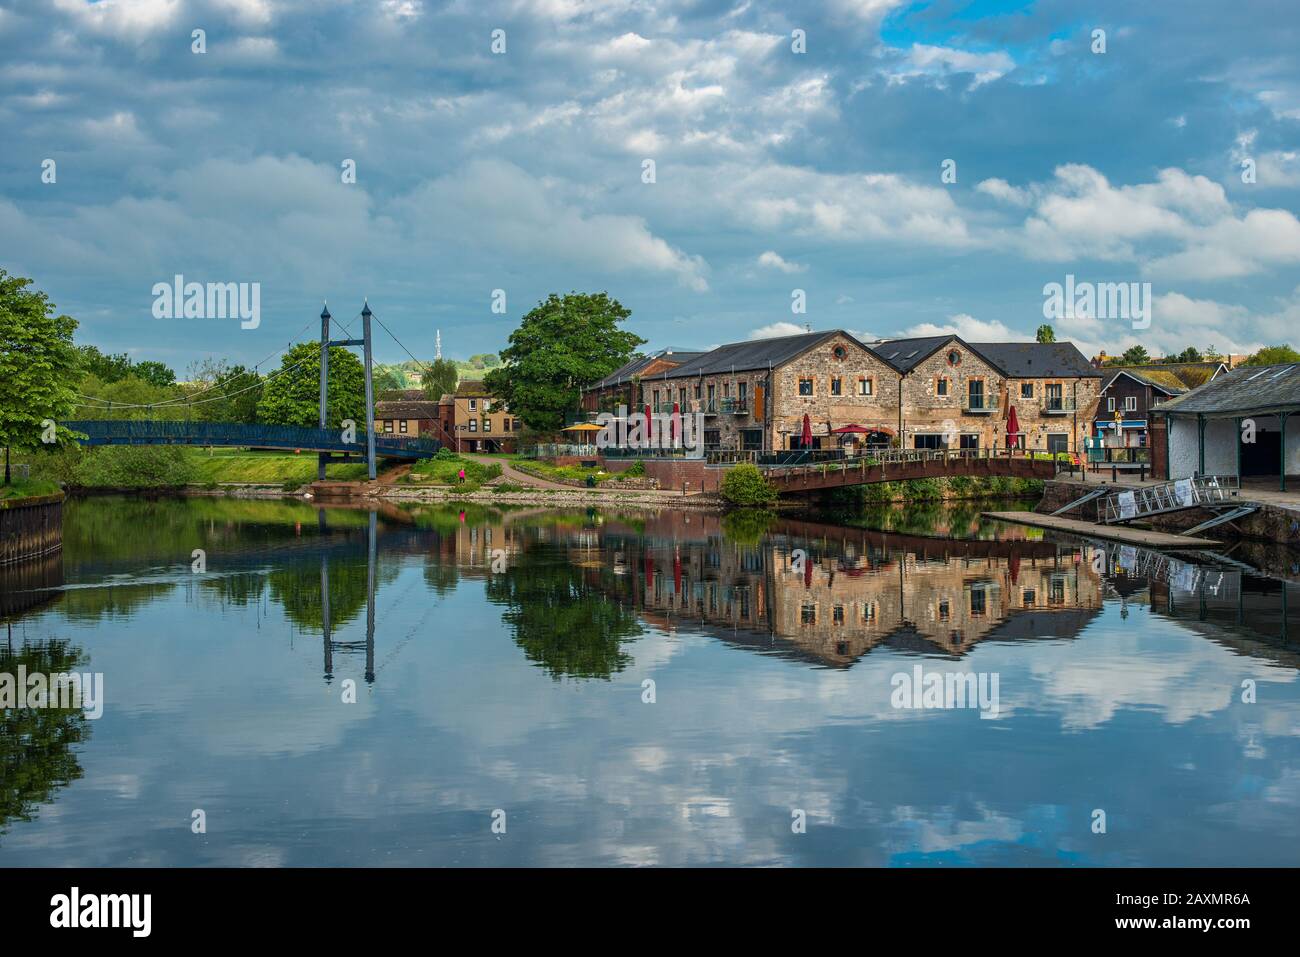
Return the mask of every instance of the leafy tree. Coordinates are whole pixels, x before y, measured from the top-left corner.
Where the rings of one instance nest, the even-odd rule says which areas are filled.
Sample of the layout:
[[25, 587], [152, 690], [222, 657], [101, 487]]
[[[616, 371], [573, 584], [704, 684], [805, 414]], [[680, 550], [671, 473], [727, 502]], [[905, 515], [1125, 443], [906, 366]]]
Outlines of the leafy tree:
[[[319, 424], [320, 343], [313, 341], [298, 344], [283, 355], [279, 372], [265, 381], [257, 408], [257, 421], [264, 423], [313, 427]], [[364, 370], [360, 359], [342, 347], [331, 347], [329, 353], [329, 363], [327, 401], [327, 425], [337, 429], [344, 418], [357, 422], [359, 429], [371, 427], [365, 420], [364, 391]]]
[[193, 463], [180, 446], [152, 445], [128, 446], [124, 445], [90, 449], [79, 461], [73, 471], [72, 484], [79, 487], [107, 489], [172, 488], [183, 486], [195, 478]]
[[1195, 363], [1203, 361], [1204, 358], [1200, 352], [1194, 347], [1189, 346], [1180, 353], [1170, 355], [1161, 360], [1167, 364]]
[[[67, 417], [74, 406], [78, 358], [72, 339], [77, 322], [66, 315], [56, 315], [54, 306], [43, 292], [28, 289], [32, 280], [10, 275], [0, 268], [0, 443], [5, 446], [4, 484], [10, 484], [9, 447], [31, 448], [42, 444], [43, 421], [50, 420], [56, 422]], [[56, 426], [56, 436], [60, 439], [72, 438], [73, 433], [61, 426]]]
[[157, 386], [131, 375], [110, 383], [103, 382], [92, 374], [81, 380], [80, 391], [95, 401], [80, 401], [76, 409], [76, 417], [90, 419], [180, 420], [188, 417], [189, 413], [185, 404], [176, 400], [184, 398], [184, 392], [177, 386], [163, 387]]
[[185, 394], [192, 401], [186, 405], [195, 418], [201, 421], [251, 424], [256, 422], [256, 413], [262, 390], [262, 380], [255, 370], [249, 370], [241, 365], [230, 365], [227, 359], [205, 359], [191, 365], [189, 372], [190, 382]]
[[1055, 334], [1052, 326], [1048, 324], [1043, 324], [1038, 327], [1035, 340], [1039, 343], [1052, 343], [1056, 342]]
[[174, 371], [161, 362], [155, 361], [146, 361], [135, 364], [131, 371], [134, 376], [152, 385], [163, 387], [175, 384], [176, 378]]
[[496, 355], [492, 353], [484, 353], [470, 356], [468, 362], [473, 368], [480, 369], [489, 369], [497, 367], [501, 365], [501, 359]]
[[577, 408], [583, 387], [595, 382], [625, 363], [644, 339], [617, 326], [631, 315], [629, 310], [603, 292], [592, 294], [571, 293], [562, 297], [552, 294], [524, 317], [519, 327], [510, 335], [508, 347], [499, 354], [505, 365], [490, 371], [484, 379], [487, 390], [504, 401], [530, 429], [554, 431], [563, 426], [566, 412]]
[[425, 368], [422, 386], [426, 398], [435, 401], [439, 400], [442, 395], [455, 392], [458, 381], [458, 370], [454, 361], [446, 359], [435, 359], [430, 365]]
[[1263, 348], [1248, 358], [1242, 365], [1255, 366], [1270, 365], [1287, 363], [1300, 362], [1300, 353], [1288, 345], [1278, 345]]
[[86, 375], [93, 375], [102, 382], [112, 383], [120, 380], [131, 374], [132, 362], [126, 353], [111, 355], [104, 354], [94, 345], [78, 346], [79, 363], [82, 373]]
[[1134, 345], [1125, 351], [1120, 358], [1121, 364], [1126, 365], [1141, 365], [1150, 363], [1150, 356], [1146, 349], [1140, 345]]
[[404, 389], [406, 385], [405, 375], [399, 370], [391, 366], [378, 368], [373, 371], [373, 387], [376, 392], [383, 391], [396, 391]]

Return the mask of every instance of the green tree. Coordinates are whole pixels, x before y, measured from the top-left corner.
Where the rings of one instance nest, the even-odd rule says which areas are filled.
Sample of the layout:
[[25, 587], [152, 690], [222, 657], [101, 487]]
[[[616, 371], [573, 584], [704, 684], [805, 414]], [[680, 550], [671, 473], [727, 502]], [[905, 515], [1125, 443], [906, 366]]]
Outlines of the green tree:
[[[298, 344], [284, 354], [279, 371], [265, 380], [257, 410], [257, 422], [312, 427], [319, 424], [320, 343], [313, 341]], [[327, 426], [338, 429], [343, 419], [351, 419], [361, 427], [370, 428], [372, 423], [365, 423], [364, 388], [364, 371], [361, 360], [341, 346], [329, 349], [329, 363], [327, 401]]]
[[177, 386], [164, 387], [151, 384], [132, 375], [110, 382], [103, 382], [92, 374], [81, 380], [80, 391], [94, 401], [82, 400], [76, 409], [76, 418], [93, 419], [178, 420], [187, 418], [189, 414], [187, 406], [178, 400], [184, 398], [184, 392]]
[[1277, 345], [1263, 348], [1248, 358], [1242, 365], [1254, 366], [1271, 365], [1287, 363], [1300, 362], [1300, 353], [1288, 345]]
[[392, 392], [401, 390], [406, 387], [406, 379], [404, 373], [398, 368], [391, 366], [384, 366], [373, 369], [373, 387], [376, 393], [386, 391]]
[[128, 355], [124, 353], [109, 355], [102, 353], [95, 345], [83, 345], [77, 348], [81, 372], [85, 375], [93, 375], [101, 381], [111, 383], [121, 380], [131, 373], [132, 363]]
[[1181, 352], [1176, 354], [1172, 354], [1166, 357], [1163, 362], [1169, 364], [1194, 363], [1203, 361], [1203, 356], [1195, 347], [1189, 346]]
[[458, 381], [458, 370], [454, 361], [447, 359], [435, 359], [430, 365], [425, 368], [422, 385], [425, 397], [430, 400], [435, 401], [439, 400], [442, 395], [455, 392]]
[[531, 430], [553, 431], [563, 427], [566, 412], [577, 408], [583, 387], [595, 382], [624, 364], [645, 340], [632, 333], [618, 329], [618, 324], [630, 317], [630, 311], [603, 292], [592, 294], [571, 293], [562, 297], [552, 294], [524, 317], [519, 327], [510, 335], [508, 347], [499, 354], [505, 364], [489, 372], [484, 380], [487, 390], [507, 403]]
[[1150, 363], [1150, 357], [1146, 349], [1140, 345], [1135, 345], [1126, 350], [1119, 359], [1122, 365], [1141, 365]]
[[1055, 334], [1052, 326], [1048, 324], [1043, 324], [1038, 327], [1035, 340], [1039, 343], [1052, 343], [1056, 342]]
[[[0, 268], [0, 443], [5, 446], [4, 484], [10, 484], [9, 447], [32, 448], [42, 444], [45, 420], [56, 422], [67, 417], [75, 405], [75, 386], [79, 362], [72, 338], [77, 322], [66, 315], [56, 315], [54, 306], [43, 292], [28, 288], [32, 280], [10, 275]], [[56, 424], [56, 438], [70, 439], [74, 433]]]
[[146, 361], [135, 364], [132, 370], [132, 374], [149, 384], [161, 387], [166, 387], [175, 384], [176, 378], [174, 371], [161, 362], [155, 361]]

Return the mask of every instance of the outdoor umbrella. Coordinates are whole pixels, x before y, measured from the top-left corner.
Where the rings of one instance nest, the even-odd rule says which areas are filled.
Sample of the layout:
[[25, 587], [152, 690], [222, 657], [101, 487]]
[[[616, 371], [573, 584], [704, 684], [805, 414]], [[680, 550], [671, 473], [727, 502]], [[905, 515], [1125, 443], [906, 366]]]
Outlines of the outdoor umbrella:
[[869, 434], [872, 430], [857, 424], [850, 424], [845, 426], [832, 430], [833, 434]]
[[801, 438], [801, 446], [808, 449], [812, 444], [812, 430], [809, 416], [806, 412], [803, 419]]
[[679, 402], [674, 402], [672, 408], [672, 417], [670, 423], [670, 438], [674, 443], [678, 437], [678, 425], [680, 414]]
[[1020, 434], [1018, 419], [1015, 406], [1010, 406], [1007, 424], [1007, 444], [1009, 449], [1016, 447], [1018, 438]]

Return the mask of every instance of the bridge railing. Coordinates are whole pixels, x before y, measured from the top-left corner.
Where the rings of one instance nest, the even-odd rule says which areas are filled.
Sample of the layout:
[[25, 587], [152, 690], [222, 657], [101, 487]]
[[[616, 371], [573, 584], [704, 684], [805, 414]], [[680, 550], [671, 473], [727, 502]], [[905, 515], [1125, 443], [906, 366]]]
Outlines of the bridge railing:
[[[140, 420], [78, 420], [62, 423], [71, 430], [86, 436], [85, 445], [126, 445], [167, 444], [201, 446], [231, 446], [236, 447], [314, 449], [364, 454], [367, 446], [366, 431], [357, 431], [354, 442], [344, 442], [342, 430], [276, 425], [211, 422]], [[442, 445], [437, 440], [419, 437], [403, 437], [375, 434], [375, 451], [390, 454], [407, 454], [418, 457], [434, 454]]]

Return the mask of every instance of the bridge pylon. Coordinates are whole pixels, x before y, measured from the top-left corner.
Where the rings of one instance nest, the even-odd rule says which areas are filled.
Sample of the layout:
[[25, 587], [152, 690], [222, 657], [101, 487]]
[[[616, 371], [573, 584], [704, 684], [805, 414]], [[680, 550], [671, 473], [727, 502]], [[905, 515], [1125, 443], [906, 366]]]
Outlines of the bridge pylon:
[[[371, 323], [372, 313], [366, 300], [361, 313], [362, 323], [362, 339], [330, 340], [330, 314], [326, 303], [321, 314], [321, 349], [320, 372], [319, 423], [321, 429], [327, 429], [327, 419], [329, 348], [335, 346], [345, 347], [362, 345], [364, 367], [366, 456], [369, 479], [373, 481], [376, 477], [374, 397], [372, 372], [373, 368]], [[318, 458], [318, 480], [324, 481], [329, 454], [321, 451]]]

